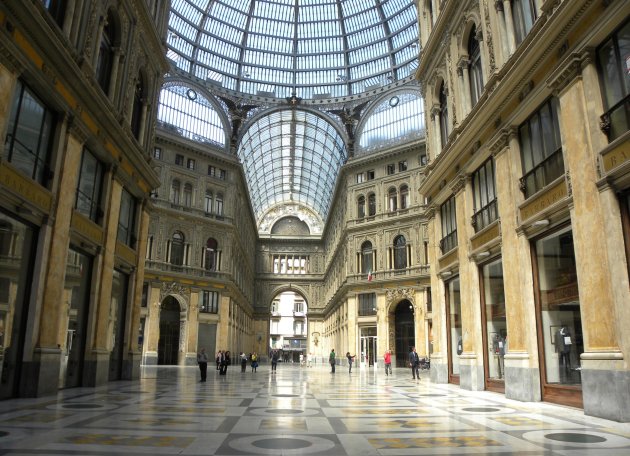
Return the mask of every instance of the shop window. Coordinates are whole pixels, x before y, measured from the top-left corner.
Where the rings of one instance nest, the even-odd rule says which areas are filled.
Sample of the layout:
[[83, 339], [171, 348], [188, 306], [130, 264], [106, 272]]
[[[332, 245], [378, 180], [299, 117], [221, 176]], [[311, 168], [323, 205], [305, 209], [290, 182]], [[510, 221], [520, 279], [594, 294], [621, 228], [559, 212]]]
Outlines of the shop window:
[[446, 288], [446, 297], [447, 321], [449, 357], [449, 381], [457, 383], [460, 373], [460, 357], [463, 352], [463, 338], [460, 281], [459, 276], [445, 284]]
[[528, 198], [563, 175], [564, 167], [561, 138], [558, 120], [557, 107], [557, 99], [551, 98], [546, 102], [524, 123], [519, 128], [519, 140], [524, 174], [520, 181], [520, 188], [524, 195]]
[[500, 259], [481, 266], [481, 285], [483, 310], [482, 315], [485, 320], [485, 327], [487, 343], [487, 378], [490, 380], [503, 381], [505, 377], [505, 372], [504, 357], [507, 352], [507, 326], [502, 262]]
[[494, 161], [490, 159], [474, 172], [472, 177], [473, 199], [475, 212], [472, 218], [472, 223], [476, 233], [498, 219], [498, 212], [495, 185]]
[[443, 255], [456, 247], [458, 243], [457, 238], [457, 225], [456, 218], [455, 197], [453, 196], [440, 206], [442, 237], [440, 241], [440, 248]]
[[84, 148], [82, 155], [81, 163], [76, 192], [75, 209], [96, 223], [103, 216], [100, 205], [103, 177], [103, 165], [88, 149]]
[[598, 66], [603, 92], [605, 104], [607, 110], [602, 116], [602, 127], [610, 142], [617, 139], [630, 129], [630, 78], [629, 74], [630, 36], [630, 21], [628, 21], [597, 49]]
[[542, 350], [544, 354], [545, 384], [550, 385], [581, 385], [581, 371], [580, 358], [584, 348], [574, 246], [571, 228], [569, 227], [558, 232], [550, 234], [535, 242], [536, 271], [538, 276], [539, 326], [542, 338]]
[[18, 81], [8, 123], [8, 128], [5, 143], [5, 157], [14, 167], [39, 183], [45, 186], [50, 178], [49, 162], [51, 145], [55, 126], [55, 116], [22, 82]]

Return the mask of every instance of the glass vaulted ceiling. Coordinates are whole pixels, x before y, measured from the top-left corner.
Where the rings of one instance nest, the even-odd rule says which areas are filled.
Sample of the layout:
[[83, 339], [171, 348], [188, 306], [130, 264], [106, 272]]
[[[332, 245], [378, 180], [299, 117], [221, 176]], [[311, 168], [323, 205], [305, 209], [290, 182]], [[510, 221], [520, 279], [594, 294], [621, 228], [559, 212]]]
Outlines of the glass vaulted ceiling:
[[346, 159], [345, 147], [342, 139], [334, 128], [322, 118], [308, 112], [293, 109], [274, 112], [257, 120], [246, 132], [239, 147], [238, 154], [242, 162], [248, 183], [254, 211], [259, 222], [266, 213], [279, 205], [292, 204], [313, 209], [325, 221], [327, 217], [336, 179], [340, 168]]
[[178, 68], [191, 75], [242, 93], [286, 98], [294, 95], [302, 99], [323, 98], [334, 98], [358, 94], [409, 77], [417, 66], [418, 50], [418, 27], [416, 6], [414, 0], [172, 0], [167, 43], [169, 48], [168, 56]]

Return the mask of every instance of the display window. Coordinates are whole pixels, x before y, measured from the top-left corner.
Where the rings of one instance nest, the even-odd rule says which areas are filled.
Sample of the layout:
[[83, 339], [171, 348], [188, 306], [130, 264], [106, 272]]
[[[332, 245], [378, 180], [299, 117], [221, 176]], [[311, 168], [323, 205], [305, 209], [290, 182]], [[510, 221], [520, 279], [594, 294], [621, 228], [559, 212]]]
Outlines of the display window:
[[581, 406], [581, 374], [580, 355], [584, 352], [584, 347], [573, 238], [571, 228], [567, 227], [534, 241], [537, 295], [539, 343], [542, 361], [543, 400]]
[[481, 266], [481, 281], [482, 313], [485, 351], [484, 356], [486, 388], [492, 390], [504, 392], [505, 367], [504, 358], [507, 352], [508, 340], [502, 260], [498, 259]]
[[460, 278], [458, 277], [446, 283], [446, 299], [448, 344], [449, 366], [449, 382], [459, 384], [460, 368], [460, 356], [463, 351], [463, 339], [460, 283]]

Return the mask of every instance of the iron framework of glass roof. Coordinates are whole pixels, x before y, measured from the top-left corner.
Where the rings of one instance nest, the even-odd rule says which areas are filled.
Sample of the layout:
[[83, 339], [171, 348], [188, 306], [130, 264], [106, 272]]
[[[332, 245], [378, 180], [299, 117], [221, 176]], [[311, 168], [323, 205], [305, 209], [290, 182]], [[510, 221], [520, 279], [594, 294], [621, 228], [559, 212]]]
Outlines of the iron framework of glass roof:
[[240, 93], [280, 98], [298, 97], [302, 99], [335, 98], [358, 94], [405, 79], [411, 79], [418, 62], [418, 31], [417, 10], [413, 0], [172, 0], [167, 41], [169, 49], [167, 55], [176, 67], [192, 76]]
[[325, 221], [328, 213], [338, 173], [347, 157], [344, 141], [335, 128], [322, 118], [312, 113], [295, 109], [274, 112], [258, 119], [247, 129], [240, 143], [238, 155], [243, 165], [256, 218], [260, 222], [268, 210], [279, 204], [293, 203], [314, 210]]

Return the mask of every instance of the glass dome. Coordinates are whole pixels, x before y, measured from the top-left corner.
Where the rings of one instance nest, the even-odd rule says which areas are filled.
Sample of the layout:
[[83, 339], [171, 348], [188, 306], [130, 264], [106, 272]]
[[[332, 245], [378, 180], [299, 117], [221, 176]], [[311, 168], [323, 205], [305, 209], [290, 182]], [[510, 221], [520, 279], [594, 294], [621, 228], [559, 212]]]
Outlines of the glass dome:
[[418, 32], [417, 9], [413, 0], [172, 0], [167, 41], [169, 57], [174, 65], [182, 71], [211, 84], [242, 93], [275, 98], [327, 99], [356, 95], [402, 80], [411, 80], [418, 61]]

